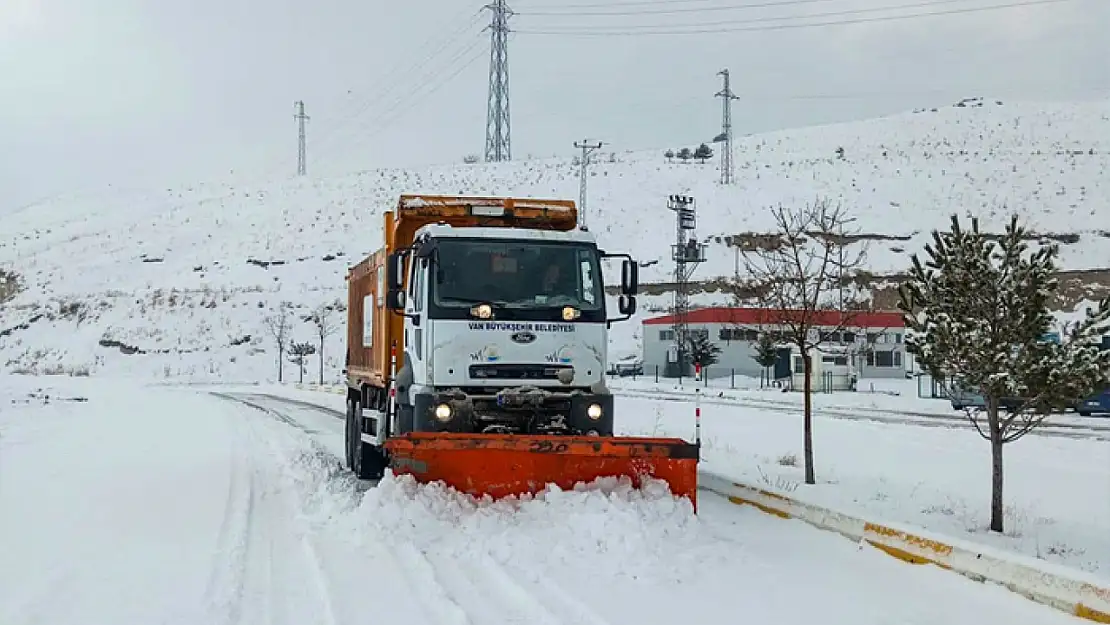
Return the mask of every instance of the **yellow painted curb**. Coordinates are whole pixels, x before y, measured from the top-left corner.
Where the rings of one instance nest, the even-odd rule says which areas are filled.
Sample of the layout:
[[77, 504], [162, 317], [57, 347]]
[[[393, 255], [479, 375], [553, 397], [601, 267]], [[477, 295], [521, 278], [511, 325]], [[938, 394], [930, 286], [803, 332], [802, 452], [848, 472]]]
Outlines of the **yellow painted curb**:
[[817, 528], [838, 533], [856, 542], [865, 541], [885, 553], [905, 562], [915, 564], [932, 564], [978, 581], [989, 581], [1003, 586], [1036, 602], [1094, 622], [1110, 624], [1110, 588], [1083, 580], [1082, 572], [1052, 572], [1053, 565], [1037, 566], [1028, 561], [1022, 562], [1016, 554], [1012, 558], [998, 552], [986, 552], [986, 548], [970, 543], [938, 540], [884, 524], [876, 523], [803, 502], [706, 472], [698, 472], [699, 488], [721, 495], [736, 505], [750, 505], [762, 511], [781, 518], [801, 520]]

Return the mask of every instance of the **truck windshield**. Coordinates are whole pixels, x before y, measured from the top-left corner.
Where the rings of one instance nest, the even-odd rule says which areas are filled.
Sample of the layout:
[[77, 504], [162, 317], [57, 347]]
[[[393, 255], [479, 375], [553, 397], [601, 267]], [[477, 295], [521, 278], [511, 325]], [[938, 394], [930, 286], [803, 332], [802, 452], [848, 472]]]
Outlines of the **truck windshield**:
[[489, 302], [507, 308], [547, 308], [573, 306], [581, 310], [601, 310], [604, 306], [597, 251], [595, 247], [576, 243], [556, 243], [536, 241], [516, 241], [443, 239], [438, 242], [433, 293], [435, 305], [446, 308], [468, 308], [477, 302]]

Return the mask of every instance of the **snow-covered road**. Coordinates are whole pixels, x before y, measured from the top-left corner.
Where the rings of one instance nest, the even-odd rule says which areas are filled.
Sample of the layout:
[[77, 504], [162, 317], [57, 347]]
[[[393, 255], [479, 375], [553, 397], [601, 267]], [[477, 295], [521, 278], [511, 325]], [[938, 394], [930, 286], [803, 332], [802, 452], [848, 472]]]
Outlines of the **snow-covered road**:
[[389, 477], [374, 487], [358, 483], [341, 469], [343, 425], [333, 412], [272, 397], [233, 393], [221, 396], [197, 389], [150, 388], [124, 382], [0, 379], [0, 624], [9, 625], [71, 623], [293, 624], [389, 622], [436, 625], [473, 624], [735, 623], [738, 614], [755, 623], [945, 623], [1020, 622], [1026, 625], [1081, 622], [997, 588], [981, 585], [932, 567], [914, 567], [798, 522], [784, 521], [703, 493], [698, 517], [663, 492], [636, 493], [611, 485], [603, 491], [551, 493], [534, 501], [480, 505], [439, 489]]

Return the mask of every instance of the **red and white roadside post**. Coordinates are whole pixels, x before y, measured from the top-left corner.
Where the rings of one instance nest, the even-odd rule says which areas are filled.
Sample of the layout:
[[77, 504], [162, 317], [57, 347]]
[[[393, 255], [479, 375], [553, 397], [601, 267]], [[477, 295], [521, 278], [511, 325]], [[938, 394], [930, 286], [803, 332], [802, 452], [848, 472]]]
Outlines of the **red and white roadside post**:
[[[701, 420], [700, 397], [700, 386], [695, 383], [695, 437], [697, 446], [700, 448], [701, 440]], [[700, 381], [701, 373], [701, 368], [700, 363], [695, 363], [695, 367], [696, 381]]]

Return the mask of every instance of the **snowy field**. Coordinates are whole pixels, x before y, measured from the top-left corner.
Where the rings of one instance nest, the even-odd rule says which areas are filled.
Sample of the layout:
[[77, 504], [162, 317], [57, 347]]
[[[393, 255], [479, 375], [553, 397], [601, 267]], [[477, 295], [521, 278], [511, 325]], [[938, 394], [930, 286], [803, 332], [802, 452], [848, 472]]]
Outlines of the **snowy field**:
[[[96, 194], [57, 197], [5, 214], [0, 229], [0, 269], [20, 273], [27, 289], [0, 313], [0, 369], [110, 366], [97, 362], [113, 349], [97, 346], [101, 338], [145, 351], [204, 352], [203, 367], [212, 376], [253, 379], [229, 359], [252, 359], [263, 344], [263, 316], [287, 300], [302, 314], [315, 306], [345, 299], [344, 271], [379, 246], [381, 212], [394, 206], [400, 193], [498, 194], [578, 198], [578, 170], [569, 157], [467, 166], [455, 163], [410, 170], [371, 170], [338, 177], [200, 183], [165, 189], [108, 189]], [[1060, 264], [1067, 269], [1110, 268], [1110, 229], [1097, 218], [1100, 208], [1110, 204], [1110, 99], [1084, 103], [1011, 103], [945, 108], [852, 123], [806, 128], [741, 138], [736, 149], [737, 185], [722, 189], [715, 161], [668, 164], [661, 151], [604, 153], [591, 169], [589, 222], [606, 250], [628, 252], [644, 263], [642, 282], [670, 281], [673, 213], [666, 208], [667, 195], [684, 192], [698, 198], [698, 238], [710, 243], [708, 262], [696, 269], [697, 280], [734, 275], [737, 248], [726, 245], [726, 238], [771, 229], [770, 205], [812, 200], [818, 193], [844, 202], [869, 240], [872, 271], [905, 271], [910, 253], [921, 251], [933, 228], [946, 228], [949, 214], [976, 212], [985, 228], [1001, 230], [1009, 210], [1017, 210], [1039, 234], [1063, 235]], [[640, 350], [638, 319], [659, 314], [669, 298], [643, 297], [637, 320], [616, 326], [611, 345], [615, 358]], [[723, 294], [698, 294], [695, 305], [727, 302]], [[198, 363], [167, 362], [173, 375]]]
[[734, 623], [738, 609], [757, 622], [810, 624], [983, 623], [984, 614], [999, 622], [1062, 624], [1078, 620], [997, 587], [982, 585], [933, 567], [910, 567], [879, 552], [796, 522], [783, 520], [705, 494], [698, 515], [663, 491], [632, 493], [610, 483], [575, 492], [552, 492], [531, 500], [484, 505], [435, 488], [389, 478], [369, 489], [338, 469], [343, 424], [334, 414], [248, 394], [263, 389], [225, 387], [226, 399], [195, 389], [141, 387], [132, 381], [0, 377], [0, 550], [9, 566], [0, 567], [0, 622], [9, 625], [69, 623], [311, 624], [364, 622], [369, 612], [391, 622], [412, 623]]

